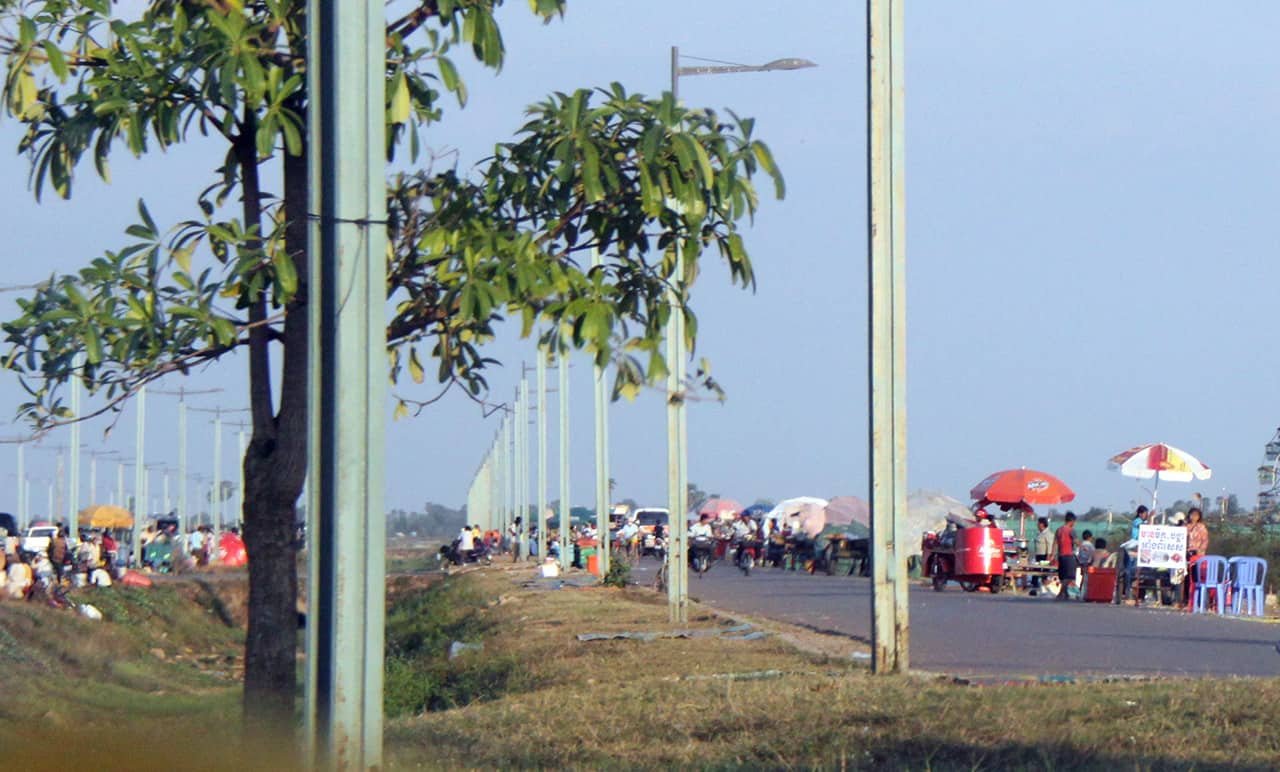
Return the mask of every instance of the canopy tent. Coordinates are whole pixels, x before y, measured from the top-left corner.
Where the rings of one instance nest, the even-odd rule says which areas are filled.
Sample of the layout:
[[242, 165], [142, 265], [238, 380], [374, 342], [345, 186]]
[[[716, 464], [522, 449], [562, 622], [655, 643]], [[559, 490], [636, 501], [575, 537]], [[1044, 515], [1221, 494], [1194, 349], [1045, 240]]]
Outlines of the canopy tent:
[[105, 529], [130, 528], [134, 526], [134, 517], [129, 511], [121, 507], [113, 505], [93, 505], [82, 509], [79, 513], [79, 524], [84, 527]]
[[826, 514], [825, 510], [829, 502], [822, 498], [802, 496], [784, 500], [778, 503], [770, 512], [765, 515], [766, 519], [777, 519], [781, 524], [785, 524], [789, 518], [796, 516], [799, 520], [799, 526], [811, 538], [816, 538], [818, 534], [822, 532], [826, 525]]
[[870, 524], [870, 509], [866, 501], [858, 497], [851, 496], [838, 496], [831, 499], [825, 509], [827, 523], [834, 525], [847, 525], [856, 523], [868, 528]]
[[736, 501], [732, 499], [718, 498], [711, 498], [701, 504], [698, 508], [697, 515], [708, 514], [715, 518], [725, 519], [734, 517], [742, 510], [742, 506]]

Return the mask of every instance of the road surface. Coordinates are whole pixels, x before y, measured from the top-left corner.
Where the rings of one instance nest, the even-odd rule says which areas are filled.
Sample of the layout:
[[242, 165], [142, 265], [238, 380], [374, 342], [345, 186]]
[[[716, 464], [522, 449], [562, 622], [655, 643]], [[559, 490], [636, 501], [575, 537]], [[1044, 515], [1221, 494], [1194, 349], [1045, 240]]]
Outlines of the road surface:
[[[1169, 609], [1063, 602], [1017, 594], [964, 593], [954, 583], [940, 594], [923, 585], [913, 586], [910, 595], [910, 661], [913, 669], [963, 675], [1016, 678], [1067, 675], [1106, 676], [1280, 676], [1280, 655], [1276, 648], [1280, 626], [1262, 621], [1183, 613]], [[841, 633], [869, 643], [871, 594], [869, 579], [817, 576], [757, 568], [748, 578], [722, 560], [700, 579], [691, 574], [689, 595], [712, 607], [771, 618], [817, 630]], [[657, 561], [646, 557], [632, 571], [634, 581], [651, 585]]]

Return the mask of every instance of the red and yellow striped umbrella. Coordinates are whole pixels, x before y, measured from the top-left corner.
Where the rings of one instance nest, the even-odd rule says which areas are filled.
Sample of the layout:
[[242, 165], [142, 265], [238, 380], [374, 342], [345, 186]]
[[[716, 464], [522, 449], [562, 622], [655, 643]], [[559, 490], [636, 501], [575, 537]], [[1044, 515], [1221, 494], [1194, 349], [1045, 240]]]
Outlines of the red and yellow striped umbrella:
[[1152, 479], [1181, 482], [1188, 482], [1194, 479], [1203, 480], [1210, 478], [1212, 469], [1198, 459], [1185, 451], [1163, 443], [1156, 443], [1135, 447], [1113, 456], [1109, 462], [1109, 467], [1118, 469], [1123, 475], [1143, 479]]

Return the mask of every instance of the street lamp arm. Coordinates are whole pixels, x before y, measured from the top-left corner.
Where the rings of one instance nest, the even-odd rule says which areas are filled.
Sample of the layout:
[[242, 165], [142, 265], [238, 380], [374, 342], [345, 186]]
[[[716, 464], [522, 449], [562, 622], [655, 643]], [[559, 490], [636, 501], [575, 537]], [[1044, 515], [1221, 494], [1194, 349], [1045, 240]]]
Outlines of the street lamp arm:
[[681, 77], [699, 75], [731, 73], [779, 71], [795, 70], [816, 67], [816, 63], [805, 59], [797, 58], [783, 58], [761, 65], [711, 65], [679, 67], [676, 74]]

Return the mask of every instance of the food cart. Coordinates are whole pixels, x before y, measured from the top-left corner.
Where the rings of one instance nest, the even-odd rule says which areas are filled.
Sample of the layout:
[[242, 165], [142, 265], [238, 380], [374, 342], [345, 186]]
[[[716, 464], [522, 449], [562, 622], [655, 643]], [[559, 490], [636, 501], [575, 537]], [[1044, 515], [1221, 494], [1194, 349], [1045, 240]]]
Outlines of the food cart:
[[965, 592], [974, 592], [984, 587], [995, 594], [1005, 586], [1005, 560], [1003, 532], [989, 521], [953, 528], [949, 526], [943, 533], [927, 532], [922, 541], [922, 556], [923, 576], [931, 580], [934, 590], [942, 592], [949, 581], [957, 581]]

